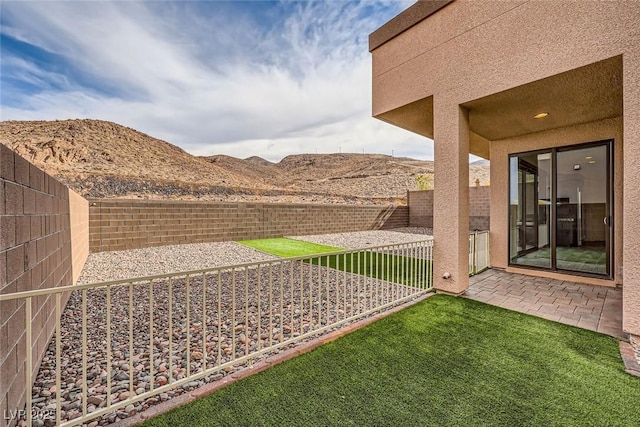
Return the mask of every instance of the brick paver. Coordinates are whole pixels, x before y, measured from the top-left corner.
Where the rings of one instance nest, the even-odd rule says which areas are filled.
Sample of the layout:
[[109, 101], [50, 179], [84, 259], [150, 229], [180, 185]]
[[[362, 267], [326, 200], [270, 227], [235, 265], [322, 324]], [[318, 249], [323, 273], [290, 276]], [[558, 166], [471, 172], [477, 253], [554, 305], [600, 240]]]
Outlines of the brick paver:
[[470, 278], [470, 286], [464, 295], [465, 297], [512, 310], [606, 334], [625, 340], [627, 335], [622, 331], [622, 289], [605, 287], [547, 278], [527, 276], [491, 269]]

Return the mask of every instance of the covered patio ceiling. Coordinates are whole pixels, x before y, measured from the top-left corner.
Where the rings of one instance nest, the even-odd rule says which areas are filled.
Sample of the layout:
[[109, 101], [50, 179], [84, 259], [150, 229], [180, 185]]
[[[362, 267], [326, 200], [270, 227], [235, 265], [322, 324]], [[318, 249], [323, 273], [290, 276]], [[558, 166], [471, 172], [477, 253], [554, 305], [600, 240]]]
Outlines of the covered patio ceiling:
[[[469, 109], [469, 122], [471, 130], [489, 140], [498, 140], [568, 126], [622, 116], [622, 58], [618, 56], [536, 81], [485, 97], [461, 104]], [[533, 117], [540, 113], [548, 113], [546, 117], [538, 119]]]
[[[472, 154], [488, 159], [490, 141], [497, 140], [610, 118], [622, 116], [622, 57], [617, 56], [500, 92], [461, 104], [469, 110], [470, 133], [469, 150]], [[376, 116], [380, 119], [429, 138], [433, 138], [433, 95]], [[533, 117], [540, 113], [547, 113], [546, 117], [538, 119]]]

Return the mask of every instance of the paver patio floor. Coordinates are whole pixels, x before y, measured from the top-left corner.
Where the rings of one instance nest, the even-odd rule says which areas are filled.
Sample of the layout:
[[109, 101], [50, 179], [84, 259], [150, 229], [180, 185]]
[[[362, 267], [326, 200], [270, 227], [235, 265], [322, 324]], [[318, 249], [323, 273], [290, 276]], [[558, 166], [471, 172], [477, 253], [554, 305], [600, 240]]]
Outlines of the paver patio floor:
[[590, 330], [596, 331], [622, 339], [626, 339], [626, 335], [622, 330], [622, 289], [591, 285], [568, 281], [510, 273], [500, 270], [491, 269], [470, 278], [470, 287], [463, 296], [490, 304]]

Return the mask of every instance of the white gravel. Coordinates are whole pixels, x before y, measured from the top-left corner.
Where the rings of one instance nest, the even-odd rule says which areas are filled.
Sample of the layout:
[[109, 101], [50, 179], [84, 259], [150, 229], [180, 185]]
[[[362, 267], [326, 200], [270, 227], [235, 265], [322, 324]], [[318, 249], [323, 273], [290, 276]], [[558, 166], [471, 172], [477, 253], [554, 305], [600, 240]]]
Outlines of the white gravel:
[[278, 257], [263, 253], [231, 241], [217, 242], [153, 247], [140, 249], [93, 253], [89, 255], [78, 282], [80, 284], [93, 283], [177, 272], [188, 271], [276, 259]]
[[431, 230], [426, 228], [419, 228], [415, 227], [410, 229], [384, 230], [377, 230], [353, 232], [330, 234], [298, 236], [288, 236], [289, 238], [299, 240], [320, 244], [350, 249], [354, 249], [420, 241], [430, 239]]

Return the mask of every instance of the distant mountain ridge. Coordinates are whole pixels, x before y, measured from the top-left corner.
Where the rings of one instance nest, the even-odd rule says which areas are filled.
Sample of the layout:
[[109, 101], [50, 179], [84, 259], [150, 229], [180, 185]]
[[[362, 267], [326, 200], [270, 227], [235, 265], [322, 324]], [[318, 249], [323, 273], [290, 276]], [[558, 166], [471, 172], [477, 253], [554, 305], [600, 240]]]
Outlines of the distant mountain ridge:
[[[0, 121], [0, 142], [87, 197], [124, 197], [225, 200], [342, 203], [386, 203], [398, 201], [404, 197], [407, 190], [416, 188], [415, 179], [417, 175], [433, 173], [434, 162], [376, 154], [358, 154], [350, 153], [289, 155], [276, 164], [256, 156], [241, 159], [225, 155], [199, 157], [191, 155], [179, 147], [124, 126], [102, 120], [79, 119], [51, 121]], [[483, 183], [488, 180], [488, 167], [471, 165], [470, 184], [477, 178]]]

